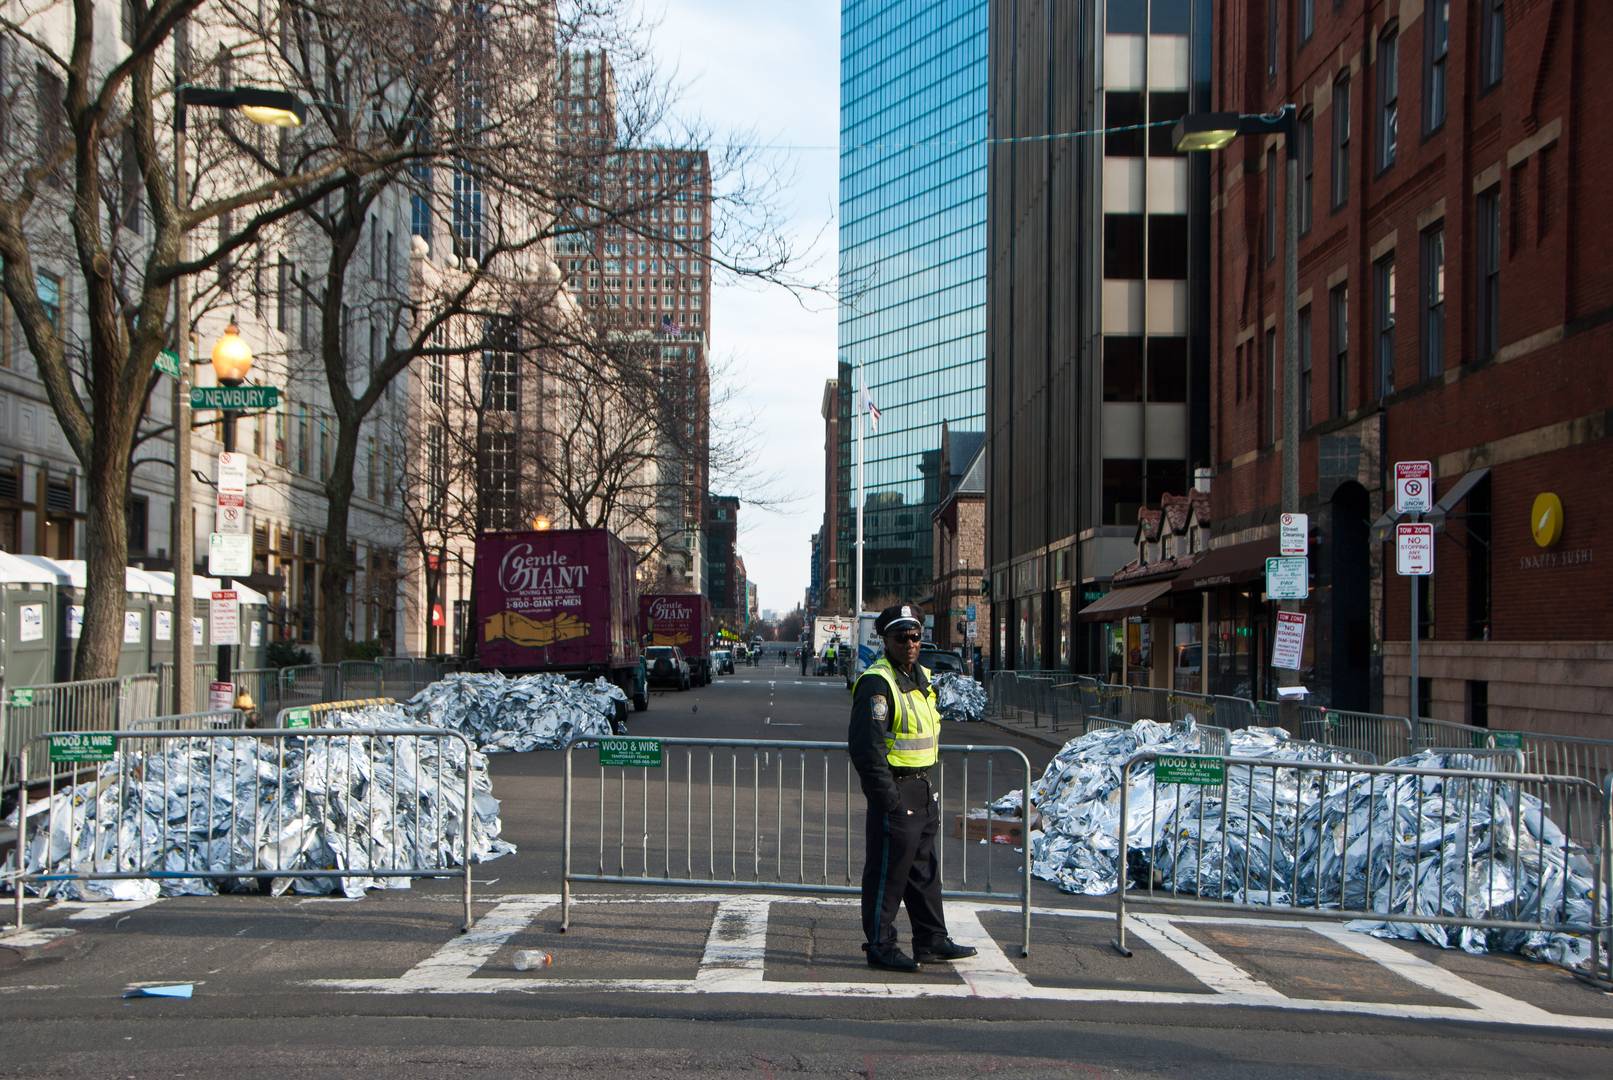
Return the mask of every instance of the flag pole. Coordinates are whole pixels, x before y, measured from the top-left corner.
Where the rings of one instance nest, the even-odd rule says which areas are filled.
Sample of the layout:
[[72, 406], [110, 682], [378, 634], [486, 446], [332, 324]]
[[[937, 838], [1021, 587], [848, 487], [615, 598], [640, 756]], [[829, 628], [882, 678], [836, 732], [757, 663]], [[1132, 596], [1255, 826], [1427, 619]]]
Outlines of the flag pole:
[[856, 444], [856, 485], [857, 489], [855, 554], [856, 558], [855, 605], [852, 615], [854, 620], [859, 619], [863, 609], [864, 599], [863, 587], [864, 577], [864, 420], [867, 407], [867, 393], [863, 381], [862, 367], [859, 361], [857, 375]]

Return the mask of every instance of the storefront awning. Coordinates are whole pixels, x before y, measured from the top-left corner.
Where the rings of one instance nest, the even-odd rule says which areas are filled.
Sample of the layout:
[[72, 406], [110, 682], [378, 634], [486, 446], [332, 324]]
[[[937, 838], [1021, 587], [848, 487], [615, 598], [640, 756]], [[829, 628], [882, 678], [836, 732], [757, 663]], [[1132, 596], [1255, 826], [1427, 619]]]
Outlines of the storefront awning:
[[1116, 589], [1081, 610], [1077, 616], [1084, 621], [1108, 621], [1117, 620], [1139, 612], [1148, 604], [1171, 590], [1172, 581], [1168, 579]]
[[1208, 551], [1175, 579], [1173, 587], [1176, 591], [1201, 590], [1258, 580], [1264, 575], [1266, 558], [1278, 556], [1278, 537], [1272, 536], [1259, 540], [1246, 542]]

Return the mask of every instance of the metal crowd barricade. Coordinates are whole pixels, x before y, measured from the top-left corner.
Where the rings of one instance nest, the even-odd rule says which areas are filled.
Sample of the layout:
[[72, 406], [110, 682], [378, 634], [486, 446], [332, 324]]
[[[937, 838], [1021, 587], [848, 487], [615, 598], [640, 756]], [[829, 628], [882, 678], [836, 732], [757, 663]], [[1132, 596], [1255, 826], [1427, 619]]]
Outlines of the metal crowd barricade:
[[279, 704], [283, 707], [317, 704], [321, 702], [339, 699], [344, 696], [341, 678], [341, 669], [337, 664], [292, 665], [279, 670]]
[[8, 789], [18, 783], [16, 764], [22, 747], [35, 737], [49, 733], [122, 728], [157, 713], [158, 676], [147, 674], [9, 688], [5, 716], [4, 745], [0, 747], [0, 789]]
[[[465, 769], [457, 844], [459, 866], [445, 859], [441, 850], [421, 851], [417, 826], [412, 845], [400, 844], [400, 815], [418, 813], [422, 802], [421, 741], [459, 741], [469, 763], [474, 747], [463, 733], [428, 726], [371, 729], [253, 729], [90, 731], [38, 735], [21, 748], [17, 853], [27, 852], [44, 834], [41, 868], [29, 871], [23, 858], [13, 879], [15, 926], [23, 928], [25, 887], [65, 882], [374, 877], [458, 877], [462, 880], [463, 930], [473, 926], [470, 831], [474, 808], [471, 769]], [[332, 747], [326, 758], [323, 796], [345, 816], [376, 822], [376, 766], [385, 764], [399, 781], [383, 819], [390, 822], [366, 849], [353, 847], [351, 832], [341, 851], [326, 850], [326, 861], [311, 856], [327, 846], [311, 815], [285, 811], [287, 751], [307, 753], [315, 740], [343, 743], [346, 766], [332, 777], [332, 763], [344, 759], [343, 750]], [[177, 752], [185, 753], [184, 786], [170, 785], [169, 768], [162, 767], [162, 805], [171, 806], [170, 793], [185, 804], [184, 817], [162, 814], [155, 836], [149, 827], [98, 829], [90, 836], [90, 851], [80, 852], [81, 829], [89, 825], [87, 805], [112, 800], [117, 821], [131, 804], [130, 788], [148, 774], [148, 762]], [[211, 783], [225, 768], [233, 790], [242, 775], [257, 780], [265, 744], [274, 751], [276, 790], [270, 803], [255, 802], [247, 820], [233, 804], [228, 821], [214, 819], [212, 798], [204, 818], [196, 821], [189, 789], [194, 782]], [[225, 840], [225, 866], [197, 864], [193, 838], [203, 826], [210, 840]], [[58, 801], [58, 757], [71, 758], [70, 771], [96, 770], [94, 782], [63, 790], [71, 796]], [[47, 782], [45, 810], [30, 815], [29, 785]], [[436, 791], [442, 792], [442, 753], [437, 754]], [[433, 836], [441, 835], [444, 819], [432, 822]], [[50, 766], [36, 776], [30, 766], [44, 762]], [[198, 776], [204, 746], [206, 778]], [[58, 833], [59, 817], [66, 811], [65, 831]], [[359, 760], [367, 761], [367, 772], [354, 769]], [[445, 813], [439, 796], [435, 813]]]
[[305, 706], [288, 706], [281, 709], [276, 715], [275, 724], [277, 728], [286, 726], [293, 713], [308, 710], [310, 722], [327, 713], [337, 711], [346, 711], [376, 706], [396, 705], [395, 699], [384, 697], [372, 697], [323, 702]]
[[[1490, 729], [1458, 722], [1419, 717], [1416, 722], [1416, 749], [1422, 749], [1436, 746], [1469, 747], [1479, 748], [1489, 745], [1492, 733]], [[1397, 717], [1395, 719], [1410, 725], [1411, 721]]]
[[[1412, 726], [1407, 718], [1395, 716], [1326, 708], [1318, 706], [1303, 705], [1299, 707], [1303, 737], [1332, 746], [1370, 751], [1380, 760], [1387, 761], [1406, 756], [1415, 751]], [[1452, 742], [1441, 745], [1458, 745]]]
[[[1613, 943], [1605, 890], [1592, 899], [1589, 920], [1571, 918], [1566, 886], [1548, 910], [1538, 895], [1531, 908], [1519, 895], [1523, 869], [1566, 883], [1570, 869], [1578, 866], [1595, 881], [1613, 884], [1608, 848], [1613, 832], [1613, 781], [1599, 787], [1580, 777], [1498, 771], [1486, 764], [1470, 769], [1432, 769], [1147, 752], [1135, 754], [1122, 769], [1116, 842], [1125, 868], [1116, 896], [1116, 949], [1129, 956], [1125, 941], [1127, 906], [1166, 904], [1222, 909], [1300, 912], [1316, 917], [1562, 933], [1590, 938], [1594, 970], [1603, 972]], [[1524, 793], [1544, 804], [1594, 805], [1596, 813], [1560, 820], [1560, 838], [1543, 829], [1530, 835]], [[1459, 877], [1441, 854], [1437, 869], [1425, 865], [1424, 811], [1437, 808], [1444, 842], [1462, 847]], [[1145, 767], [1154, 770], [1145, 825], [1130, 821], [1134, 775]], [[1240, 796], [1250, 804], [1263, 787], [1272, 793], [1270, 818], [1254, 814], [1248, 805], [1230, 814], [1233, 781], [1242, 780]], [[1291, 819], [1278, 792], [1318, 784], [1324, 798], [1303, 809], [1296, 798]], [[1540, 843], [1519, 844], [1497, 858], [1489, 845], [1506, 836], [1538, 836]], [[1419, 887], [1431, 883], [1438, 886], [1439, 911], [1418, 906]], [[1460, 913], [1448, 913], [1447, 885], [1460, 888]], [[1173, 772], [1161, 783], [1159, 758], [1172, 758]], [[1409, 837], [1404, 835], [1406, 814], [1414, 814], [1417, 826]], [[1486, 848], [1473, 852], [1475, 835]]]
[[[665, 738], [656, 740], [661, 764], [655, 767], [598, 766], [597, 784], [579, 775], [575, 754], [599, 743], [575, 743], [567, 750], [564, 769], [562, 931], [568, 926], [572, 885], [585, 882], [822, 894], [859, 894], [864, 849], [865, 803], [844, 743], [734, 739]], [[1015, 787], [1028, 792], [1033, 778], [1029, 761], [1020, 750], [1005, 746], [944, 745], [932, 776], [942, 820], [938, 845], [944, 897], [1015, 900], [1020, 906], [1023, 955], [1030, 955], [1030, 844], [1022, 819], [1010, 824], [983, 811]], [[579, 854], [592, 848], [594, 870], [578, 870]]]
[[339, 693], [343, 696], [366, 697], [379, 697], [385, 692], [382, 664], [375, 661], [360, 661], [350, 660], [340, 662], [338, 666], [339, 674]]
[[[210, 682], [215, 678], [217, 667], [215, 660], [193, 661], [193, 701], [206, 701]], [[166, 707], [174, 701], [174, 663], [170, 660], [153, 665], [153, 673], [158, 677], [158, 709]]]

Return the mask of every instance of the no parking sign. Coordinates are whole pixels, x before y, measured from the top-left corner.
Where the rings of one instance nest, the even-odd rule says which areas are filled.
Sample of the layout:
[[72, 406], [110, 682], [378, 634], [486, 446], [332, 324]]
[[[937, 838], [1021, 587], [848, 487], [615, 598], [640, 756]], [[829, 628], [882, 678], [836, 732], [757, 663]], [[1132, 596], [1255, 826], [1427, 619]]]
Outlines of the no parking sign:
[[1426, 513], [1433, 509], [1432, 495], [1433, 485], [1432, 464], [1428, 461], [1407, 461], [1395, 463], [1396, 513]]

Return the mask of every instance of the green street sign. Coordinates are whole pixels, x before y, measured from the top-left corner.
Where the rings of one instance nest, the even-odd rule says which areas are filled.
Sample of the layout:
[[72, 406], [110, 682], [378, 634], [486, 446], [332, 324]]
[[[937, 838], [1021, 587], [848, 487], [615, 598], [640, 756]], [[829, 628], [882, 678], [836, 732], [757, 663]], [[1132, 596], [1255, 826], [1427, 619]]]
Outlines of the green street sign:
[[604, 766], [637, 767], [661, 767], [663, 763], [661, 739], [607, 738], [599, 739], [599, 765]]
[[279, 405], [279, 388], [272, 386], [216, 386], [191, 388], [190, 405], [192, 409], [244, 410], [273, 409]]
[[162, 350], [157, 354], [153, 365], [156, 370], [176, 378], [180, 377], [180, 361], [177, 353], [171, 350]]
[[34, 705], [35, 693], [34, 688], [16, 688], [11, 691], [9, 704], [14, 707], [27, 707]]
[[49, 754], [51, 762], [82, 763], [96, 763], [109, 761], [114, 757], [115, 737], [111, 734], [94, 734], [60, 733], [49, 736]]
[[311, 707], [300, 707], [286, 711], [283, 727], [290, 729], [307, 729], [312, 727], [312, 718]]
[[1155, 763], [1155, 784], [1184, 784], [1206, 786], [1219, 786], [1225, 783], [1225, 765], [1223, 759], [1177, 756], [1160, 756]]
[[1523, 749], [1522, 733], [1513, 731], [1496, 731], [1491, 734], [1490, 739], [1492, 744], [1495, 748], [1514, 749]]

